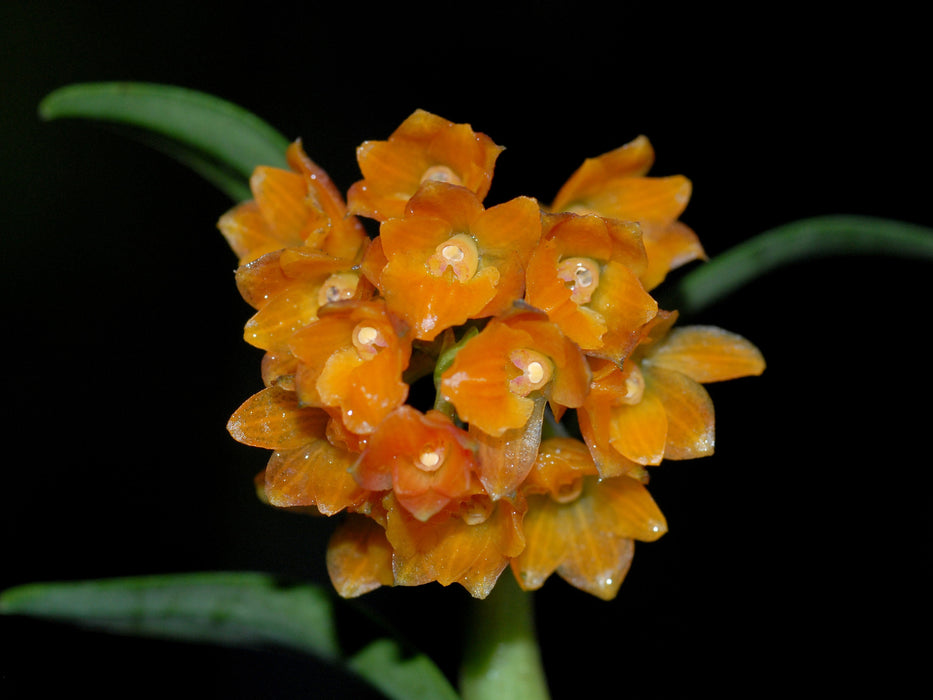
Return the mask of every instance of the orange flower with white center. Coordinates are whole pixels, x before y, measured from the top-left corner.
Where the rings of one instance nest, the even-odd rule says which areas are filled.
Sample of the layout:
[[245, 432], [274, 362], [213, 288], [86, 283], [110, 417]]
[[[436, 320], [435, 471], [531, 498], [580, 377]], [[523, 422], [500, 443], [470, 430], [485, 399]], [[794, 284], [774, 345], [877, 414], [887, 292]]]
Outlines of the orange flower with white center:
[[714, 447], [714, 414], [712, 401], [701, 384], [760, 374], [765, 368], [763, 357], [755, 346], [740, 336], [712, 326], [690, 326], [672, 328], [677, 316], [676, 312], [664, 312], [650, 325], [636, 351], [621, 365], [592, 359], [593, 379], [589, 395], [577, 412], [581, 432], [604, 476], [629, 471], [631, 463], [647, 466], [660, 464], [663, 459], [690, 459], [712, 454]]
[[692, 189], [692, 183], [684, 176], [646, 177], [655, 160], [655, 153], [647, 137], [640, 136], [628, 144], [595, 158], [586, 159], [581, 166], [561, 188], [551, 206], [550, 211], [593, 214], [625, 221], [638, 222], [643, 232], [649, 265], [639, 273], [645, 288], [651, 290], [663, 281], [668, 272], [688, 262], [706, 257], [698, 238], [690, 228], [678, 220], [689, 202]]
[[295, 384], [299, 399], [305, 405], [337, 410], [343, 423], [352, 433], [369, 434], [396, 408], [404, 403], [408, 394], [408, 386], [402, 379], [402, 374], [409, 362], [411, 346], [398, 319], [388, 312], [382, 300], [337, 302], [320, 309], [318, 319], [293, 335], [289, 347], [298, 362]]
[[277, 507], [315, 507], [324, 515], [332, 515], [342, 510], [360, 507], [369, 495], [348, 473], [358, 455], [335, 446], [327, 439], [328, 425], [332, 419], [323, 409], [300, 406], [296, 394], [277, 387], [270, 387], [259, 392], [246, 401], [228, 421], [228, 430], [237, 441], [248, 445], [274, 450], [261, 481], [265, 501]]
[[369, 240], [360, 221], [348, 214], [343, 198], [327, 174], [304, 154], [300, 141], [295, 141], [287, 150], [286, 157], [291, 170], [262, 166], [256, 168], [250, 180], [250, 185], [254, 199], [238, 205], [222, 216], [217, 225], [242, 264], [252, 261], [267, 253], [290, 247], [306, 247], [329, 256], [349, 261], [358, 260]]
[[582, 406], [589, 384], [589, 369], [579, 348], [540, 312], [530, 309], [520, 309], [508, 315], [494, 318], [475, 336], [464, 343], [440, 378], [439, 391], [443, 399], [453, 405], [459, 418], [469, 424], [470, 435], [478, 442], [479, 476], [490, 497], [500, 498], [512, 492], [527, 474], [536, 456], [546, 404], [550, 401], [557, 415], [566, 408]]
[[284, 348], [293, 334], [316, 319], [318, 311], [324, 305], [339, 301], [367, 299], [373, 297], [374, 289], [356, 268], [349, 265], [347, 261], [306, 248], [289, 248], [268, 253], [239, 267], [236, 272], [237, 287], [245, 300], [258, 311], [245, 323], [244, 338], [250, 344], [265, 350]]
[[605, 600], [614, 598], [631, 564], [635, 540], [654, 541], [668, 531], [665, 518], [642, 483], [626, 476], [601, 479], [585, 444], [569, 438], [552, 438], [541, 443], [538, 457], [523, 486], [529, 504], [523, 523], [526, 545], [523, 551], [511, 561], [512, 572], [524, 590], [538, 590], [552, 573], [556, 573], [572, 585]]
[[424, 182], [444, 182], [465, 187], [471, 191], [482, 201], [490, 189], [495, 161], [502, 149], [483, 134], [474, 132], [469, 125], [453, 123], [423, 110], [417, 110], [402, 123], [386, 141], [366, 141], [357, 149], [357, 158], [364, 179], [352, 185], [348, 192], [348, 201], [352, 213], [382, 221], [403, 216], [407, 202]]
[[418, 520], [424, 522], [452, 503], [456, 504], [481, 490], [473, 475], [475, 460], [467, 433], [453, 424], [447, 416], [437, 411], [429, 411], [423, 414], [408, 405], [400, 407], [388, 415], [368, 439], [366, 447], [352, 471], [355, 478], [362, 487], [371, 491], [392, 491], [398, 503]]
[[523, 295], [524, 283], [524, 266], [540, 236], [540, 210], [535, 200], [522, 196], [486, 210], [473, 193], [462, 187], [440, 183], [427, 183], [411, 198], [405, 216], [384, 222], [380, 227], [379, 244], [369, 257], [370, 262], [378, 253], [386, 264], [380, 269], [368, 262], [362, 267], [375, 277], [371, 279], [385, 298], [389, 307], [409, 324], [415, 338], [431, 341], [445, 329], [462, 324], [469, 319], [491, 316], [502, 312]]
[[619, 362], [635, 346], [640, 328], [657, 314], [657, 303], [645, 290], [638, 276], [647, 263], [639, 229], [635, 224], [589, 215], [562, 214], [544, 214], [542, 238], [527, 264], [525, 300], [530, 304], [545, 311], [553, 322], [586, 353], [607, 357]]

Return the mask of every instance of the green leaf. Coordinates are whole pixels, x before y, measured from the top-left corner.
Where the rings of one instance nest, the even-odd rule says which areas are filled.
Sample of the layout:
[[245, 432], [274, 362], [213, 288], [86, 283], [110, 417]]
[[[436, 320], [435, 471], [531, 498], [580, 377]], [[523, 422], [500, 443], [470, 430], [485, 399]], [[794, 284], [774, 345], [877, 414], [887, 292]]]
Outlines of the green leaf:
[[390, 638], [380, 638], [350, 657], [340, 649], [335, 621], [335, 601], [330, 591], [308, 584], [285, 586], [266, 574], [244, 572], [216, 573], [211, 572], [23, 585], [0, 593], [0, 614], [26, 616], [80, 625], [113, 633], [232, 646], [276, 646], [309, 654], [327, 663], [340, 664], [349, 672], [355, 673], [391, 699], [454, 700], [458, 696], [440, 670], [424, 654], [412, 653]]
[[862, 216], [831, 215], [797, 220], [762, 233], [724, 252], [695, 268], [677, 281], [662, 300], [662, 305], [688, 314], [700, 311], [733, 293], [746, 284], [770, 271], [801, 261], [830, 256], [859, 254], [893, 256], [933, 261], [933, 229], [895, 220]]
[[79, 118], [108, 123], [129, 129], [130, 134], [186, 164], [237, 201], [250, 198], [248, 180], [257, 164], [286, 168], [285, 152], [289, 143], [285, 137], [254, 114], [226, 100], [190, 89], [167, 85], [133, 82], [76, 83], [57, 89], [41, 101], [38, 114], [45, 120]]
[[372, 685], [379, 688], [386, 696], [395, 700], [409, 700], [422, 699], [455, 700], [459, 697], [435, 664], [422, 654], [405, 656], [401, 647], [391, 639], [380, 639], [371, 643], [348, 660], [348, 667]]

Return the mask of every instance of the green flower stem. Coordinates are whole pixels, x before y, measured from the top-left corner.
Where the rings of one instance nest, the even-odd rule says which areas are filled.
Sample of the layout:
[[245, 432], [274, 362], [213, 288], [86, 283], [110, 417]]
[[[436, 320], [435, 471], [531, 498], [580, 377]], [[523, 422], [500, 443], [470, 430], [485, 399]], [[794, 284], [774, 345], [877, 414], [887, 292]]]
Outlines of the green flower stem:
[[861, 254], [933, 260], [933, 229], [900, 221], [853, 215], [831, 215], [797, 220], [762, 233], [716, 256], [683, 276], [661, 301], [664, 308], [677, 309], [683, 313], [695, 313], [708, 307], [770, 271], [797, 262], [830, 256]]
[[534, 621], [533, 595], [520, 588], [510, 572], [506, 570], [486, 600], [475, 601], [468, 614], [465, 652], [460, 675], [460, 689], [463, 700], [500, 700], [507, 698], [526, 700], [546, 700], [550, 698], [539, 649]]

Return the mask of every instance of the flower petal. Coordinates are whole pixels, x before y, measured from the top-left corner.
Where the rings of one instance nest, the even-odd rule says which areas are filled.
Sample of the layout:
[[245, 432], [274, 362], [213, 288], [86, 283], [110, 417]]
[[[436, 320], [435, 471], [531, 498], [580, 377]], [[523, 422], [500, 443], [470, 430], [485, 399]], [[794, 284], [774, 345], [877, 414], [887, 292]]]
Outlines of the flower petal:
[[572, 541], [567, 555], [557, 571], [558, 575], [572, 585], [603, 600], [612, 600], [616, 595], [630, 567], [634, 553], [634, 540], [608, 536], [600, 538], [579, 537]]
[[285, 246], [283, 241], [270, 230], [255, 201], [250, 200], [242, 203], [225, 213], [219, 220], [217, 225], [222, 234], [236, 255], [240, 264], [244, 264], [256, 259], [267, 253], [280, 249]]
[[326, 562], [329, 577], [338, 595], [344, 598], [354, 598], [369, 592], [383, 585], [390, 586], [394, 584], [392, 569], [392, 549], [386, 538], [384, 529], [370, 518], [364, 516], [351, 514], [332, 534], [328, 544]]
[[277, 387], [271, 387], [258, 392], [240, 406], [229, 420], [227, 428], [236, 441], [253, 446], [276, 450], [297, 449], [309, 441], [324, 435], [329, 417], [323, 410], [299, 407], [297, 397], [294, 393]]
[[601, 347], [591, 349], [595, 354], [620, 362], [628, 355], [638, 342], [642, 327], [657, 315], [658, 307], [656, 300], [646, 292], [636, 274], [628, 267], [611, 260], [603, 268], [599, 285], [589, 306], [606, 319], [608, 326], [607, 333], [603, 336]]
[[265, 472], [265, 493], [269, 503], [278, 507], [315, 506], [325, 515], [332, 515], [346, 508], [358, 506], [366, 500], [367, 492], [358, 485], [349, 472], [350, 466], [355, 462], [357, 455], [335, 447], [326, 440], [318, 439], [307, 443], [299, 449], [274, 453], [268, 462]]
[[609, 181], [621, 178], [644, 176], [650, 169], [654, 162], [655, 154], [649, 140], [643, 135], [639, 135], [636, 139], [618, 148], [593, 158], [587, 158], [562, 187], [558, 193], [551, 208], [555, 211], [565, 211], [585, 199], [592, 193], [598, 191]]
[[506, 500], [499, 501], [486, 519], [479, 523], [469, 524], [457, 515], [440, 514], [426, 523], [418, 521], [390, 499], [386, 500], [387, 516], [386, 535], [395, 552], [393, 564], [396, 585], [419, 585], [434, 581], [446, 586], [459, 581], [475, 598], [486, 598], [509, 559], [524, 549], [524, 537], [521, 530], [521, 513]]
[[492, 435], [470, 423], [470, 435], [476, 441], [478, 461], [477, 473], [487, 492], [494, 501], [514, 492], [531, 470], [538, 453], [546, 398], [539, 395], [533, 399], [532, 410], [525, 424], [517, 428], [507, 430], [497, 435]]
[[610, 445], [626, 458], [641, 465], [659, 465], [664, 457], [668, 430], [668, 421], [665, 405], [660, 398], [646, 390], [641, 401], [632, 405], [622, 404], [611, 409], [610, 436]]
[[523, 528], [526, 541], [526, 545], [522, 552], [511, 561], [512, 571], [521, 588], [527, 591], [539, 589], [547, 579], [567, 557], [570, 546], [570, 531], [561, 517], [561, 505], [546, 495], [529, 495], [528, 500], [528, 510], [523, 519]]
[[765, 361], [760, 351], [751, 343], [741, 336], [717, 327], [696, 325], [672, 329], [661, 343], [648, 351], [645, 361], [654, 367], [680, 372], [697, 382], [708, 383], [761, 374], [765, 368]]
[[627, 476], [605, 479], [599, 482], [593, 493], [601, 525], [604, 530], [619, 537], [647, 541], [655, 541], [667, 532], [667, 524], [665, 518], [643, 483]]
[[658, 227], [647, 229], [643, 238], [648, 260], [647, 268], [640, 276], [644, 287], [649, 290], [654, 289], [664, 280], [670, 271], [695, 260], [705, 260], [707, 256], [697, 236], [693, 230], [681, 222], [677, 221], [667, 227]]
[[668, 429], [664, 457], [670, 459], [690, 459], [713, 454], [715, 441], [713, 404], [707, 392], [699, 383], [680, 373], [656, 367], [647, 368], [643, 369], [646, 386], [645, 394], [654, 394], [663, 404], [668, 418]]
[[268, 227], [283, 244], [279, 247], [299, 246], [304, 243], [306, 226], [312, 217], [323, 219], [323, 213], [309, 208], [307, 198], [307, 186], [303, 175], [282, 169], [264, 166], [258, 166], [250, 179], [250, 186], [259, 209]]
[[493, 267], [481, 269], [469, 280], [462, 282], [447, 275], [435, 276], [426, 272], [423, 261], [410, 254], [391, 259], [382, 271], [380, 281], [389, 308], [400, 316], [411, 327], [414, 338], [430, 341], [444, 330], [464, 323], [470, 318], [478, 316], [495, 297], [499, 278], [498, 271]]

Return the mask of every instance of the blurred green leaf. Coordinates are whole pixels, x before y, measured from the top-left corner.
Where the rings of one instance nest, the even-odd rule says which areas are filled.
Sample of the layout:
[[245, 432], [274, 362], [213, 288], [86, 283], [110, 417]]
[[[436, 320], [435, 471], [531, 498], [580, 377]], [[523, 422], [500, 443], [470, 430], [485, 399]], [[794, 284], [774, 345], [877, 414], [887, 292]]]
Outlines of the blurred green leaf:
[[257, 164], [287, 168], [285, 157], [288, 140], [268, 124], [252, 113], [226, 100], [190, 89], [166, 85], [134, 82], [102, 82], [67, 85], [52, 92], [39, 104], [39, 114], [44, 119], [82, 118], [128, 128], [132, 135], [189, 166], [236, 201], [250, 198], [248, 180]]
[[414, 698], [453, 700], [458, 697], [442, 672], [423, 654], [413, 653], [391, 638], [379, 638], [354, 655], [344, 655], [338, 644], [333, 595], [325, 589], [308, 584], [285, 586], [269, 575], [245, 572], [216, 573], [212, 572], [94, 580], [74, 582], [26, 584], [0, 593], [0, 614], [20, 615], [67, 623], [120, 634], [232, 646], [276, 646], [309, 654], [327, 663], [337, 664], [364, 679], [390, 699], [407, 700]]
[[831, 256], [850, 255], [874, 255], [933, 260], [933, 229], [896, 220], [852, 215], [829, 215], [793, 221], [757, 235], [698, 266], [676, 281], [670, 289], [663, 290], [660, 301], [665, 308], [676, 309], [685, 314], [698, 312], [728, 296], [750, 282], [773, 270], [798, 262]]

